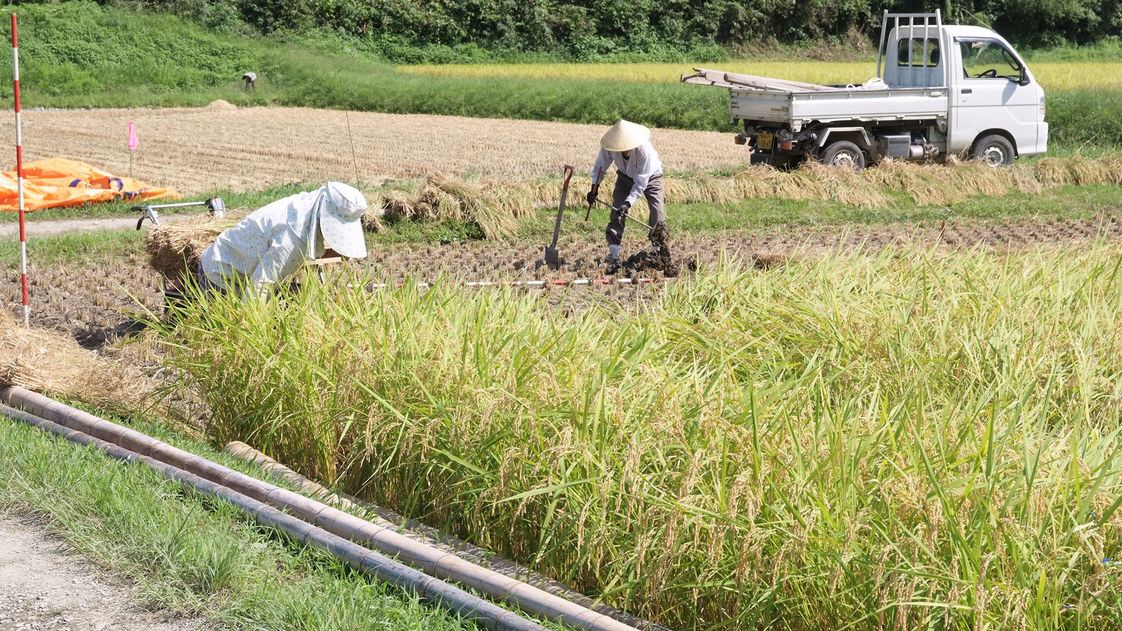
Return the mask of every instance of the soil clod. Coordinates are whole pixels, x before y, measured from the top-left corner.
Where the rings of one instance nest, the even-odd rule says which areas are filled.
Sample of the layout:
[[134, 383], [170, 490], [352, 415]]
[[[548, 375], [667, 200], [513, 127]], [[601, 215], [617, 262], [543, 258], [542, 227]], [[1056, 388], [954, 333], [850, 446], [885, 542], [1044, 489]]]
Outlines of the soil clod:
[[676, 277], [679, 272], [679, 265], [674, 262], [669, 243], [669, 234], [665, 223], [659, 223], [649, 232], [648, 237], [652, 246], [650, 250], [638, 252], [627, 259], [623, 264], [624, 269], [631, 273], [650, 271], [661, 272], [664, 277]]

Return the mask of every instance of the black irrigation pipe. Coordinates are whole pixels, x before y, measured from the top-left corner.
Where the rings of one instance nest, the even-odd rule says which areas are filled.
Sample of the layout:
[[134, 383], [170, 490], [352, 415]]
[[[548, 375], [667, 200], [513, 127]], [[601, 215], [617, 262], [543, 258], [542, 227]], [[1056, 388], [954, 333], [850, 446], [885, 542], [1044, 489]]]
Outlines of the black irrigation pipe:
[[[450, 580], [478, 591], [499, 602], [513, 604], [524, 612], [580, 629], [591, 631], [637, 631], [634, 627], [533, 586], [414, 540], [392, 529], [372, 523], [307, 497], [241, 473], [154, 439], [142, 433], [110, 422], [22, 388], [13, 386], [0, 389], [0, 402], [16, 405], [34, 415], [122, 448], [133, 456], [150, 457], [163, 465], [169, 465], [258, 502], [291, 513], [306, 528], [317, 527], [349, 544], [353, 541], [394, 557], [433, 577]], [[524, 628], [541, 629], [538, 625]], [[492, 607], [492, 603], [476, 599]], [[654, 624], [645, 628], [658, 629]]]
[[494, 631], [547, 631], [544, 627], [438, 579], [401, 564], [380, 554], [221, 485], [150, 457], [141, 455], [103, 440], [0, 403], [0, 415], [33, 426], [81, 445], [92, 446], [118, 460], [143, 464], [158, 473], [200, 494], [224, 500], [250, 516], [263, 526], [275, 529], [303, 544], [322, 549], [354, 568], [378, 580], [395, 586]]
[[504, 575], [530, 584], [556, 596], [611, 617], [630, 626], [647, 631], [673, 631], [668, 628], [651, 622], [605, 604], [569, 588], [564, 584], [515, 562], [495, 556], [490, 551], [403, 516], [393, 511], [332, 490], [300, 474], [242, 441], [231, 441], [224, 448], [225, 452], [260, 468], [271, 478], [282, 481], [299, 492], [341, 509], [356, 507], [374, 514], [370, 521], [398, 531], [415, 540], [482, 566], [490, 568]]

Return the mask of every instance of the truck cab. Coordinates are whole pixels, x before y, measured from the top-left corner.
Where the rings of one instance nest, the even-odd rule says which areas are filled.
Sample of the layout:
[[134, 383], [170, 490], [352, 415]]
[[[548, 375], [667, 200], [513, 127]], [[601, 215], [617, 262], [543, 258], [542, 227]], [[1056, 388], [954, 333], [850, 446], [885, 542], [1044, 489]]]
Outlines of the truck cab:
[[865, 83], [827, 86], [695, 68], [696, 74], [682, 76], [683, 82], [729, 88], [732, 124], [744, 124], [736, 142], [753, 148], [753, 161], [765, 161], [778, 166], [792, 166], [805, 159], [858, 169], [884, 159], [932, 160], [951, 155], [970, 157], [993, 167], [1011, 165], [1016, 157], [1045, 153], [1049, 127], [1045, 120], [1044, 92], [1014, 48], [998, 34], [983, 27], [942, 24], [940, 13], [884, 13], [876, 76]]
[[[968, 155], [993, 166], [1011, 164], [1016, 156], [1041, 154], [1047, 150], [1048, 125], [1044, 120], [1045, 98], [1043, 90], [1012, 46], [998, 34], [989, 29], [973, 26], [939, 25], [933, 29], [930, 24], [893, 27], [879, 59], [878, 74], [889, 88], [948, 88], [947, 118], [939, 120], [934, 138], [943, 135], [944, 153]], [[886, 14], [886, 21], [894, 16]]]

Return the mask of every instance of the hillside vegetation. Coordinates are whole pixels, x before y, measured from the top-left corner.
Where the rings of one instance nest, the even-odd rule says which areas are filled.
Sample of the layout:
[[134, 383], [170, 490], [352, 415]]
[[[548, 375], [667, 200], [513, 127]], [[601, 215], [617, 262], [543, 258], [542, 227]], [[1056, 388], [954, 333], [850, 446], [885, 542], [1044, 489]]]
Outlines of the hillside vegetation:
[[142, 4], [195, 18], [212, 27], [233, 30], [252, 28], [264, 32], [324, 29], [358, 38], [387, 54], [400, 55], [410, 48], [451, 49], [543, 53], [578, 60], [617, 55], [681, 56], [683, 52], [717, 48], [739, 48], [773, 40], [788, 43], [843, 38], [871, 38], [877, 33], [883, 10], [916, 11], [940, 7], [951, 20], [995, 26], [1018, 42], [1032, 45], [1083, 44], [1122, 34], [1122, 3], [1118, 0], [1039, 0], [1013, 3], [1002, 0], [924, 1], [904, 0], [600, 0], [589, 2], [557, 0], [368, 0], [360, 3], [334, 0], [148, 0]]
[[[220, 98], [238, 105], [289, 105], [400, 113], [416, 113], [605, 124], [622, 117], [656, 127], [730, 131], [726, 91], [672, 83], [631, 84], [606, 76], [599, 78], [532, 78], [509, 76], [426, 76], [400, 71], [383, 57], [384, 39], [311, 30], [301, 33], [276, 27], [269, 37], [258, 36], [254, 27], [229, 14], [221, 20], [197, 7], [193, 10], [155, 3], [205, 21], [133, 7], [85, 2], [64, 3], [19, 5], [21, 85], [24, 108], [71, 107], [200, 106]], [[1088, 78], [1085, 87], [1049, 90], [1048, 112], [1053, 147], [1068, 151], [1094, 146], [1109, 148], [1122, 144], [1122, 89], [1101, 86], [1101, 77], [1089, 71], [1074, 73]], [[689, 71], [691, 64], [713, 62], [726, 53], [724, 48], [697, 45], [693, 54], [674, 56], [680, 72]], [[1118, 44], [1103, 43], [1089, 50], [1045, 54], [1048, 59], [1080, 57], [1117, 57]], [[249, 69], [260, 76], [256, 91], [245, 93], [238, 78]], [[435, 45], [412, 49], [402, 40], [403, 55], [425, 58]], [[0, 82], [10, 87], [11, 66], [0, 66]], [[482, 58], [494, 59], [474, 44], [468, 47]], [[628, 51], [643, 51], [638, 43]], [[2, 99], [11, 103], [8, 89]]]

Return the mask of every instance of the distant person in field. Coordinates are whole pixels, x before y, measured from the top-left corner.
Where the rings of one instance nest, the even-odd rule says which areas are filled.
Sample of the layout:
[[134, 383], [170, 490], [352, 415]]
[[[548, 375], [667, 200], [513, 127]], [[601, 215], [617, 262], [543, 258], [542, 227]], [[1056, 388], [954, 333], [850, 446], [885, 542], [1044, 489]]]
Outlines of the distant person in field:
[[592, 169], [592, 186], [587, 196], [588, 204], [593, 205], [597, 199], [600, 184], [609, 168], [614, 164], [617, 175], [612, 198], [612, 209], [609, 222], [605, 231], [609, 252], [604, 261], [610, 273], [617, 271], [620, 264], [621, 242], [627, 215], [634, 204], [641, 196], [646, 199], [649, 210], [648, 224], [654, 229], [665, 223], [662, 165], [659, 156], [649, 141], [650, 130], [644, 126], [621, 119], [601, 137], [601, 148]]
[[347, 258], [366, 258], [367, 250], [361, 220], [368, 203], [358, 190], [345, 184], [330, 182], [313, 192], [302, 192], [273, 202], [255, 211], [233, 227], [226, 230], [203, 252], [196, 277], [202, 290], [222, 292], [241, 291], [246, 298], [262, 298], [307, 263], [323, 256], [328, 248]]
[[255, 84], [257, 77], [256, 73], [252, 72], [247, 72], [243, 74], [242, 78], [245, 82], [245, 90], [248, 92], [250, 89], [255, 88]]

